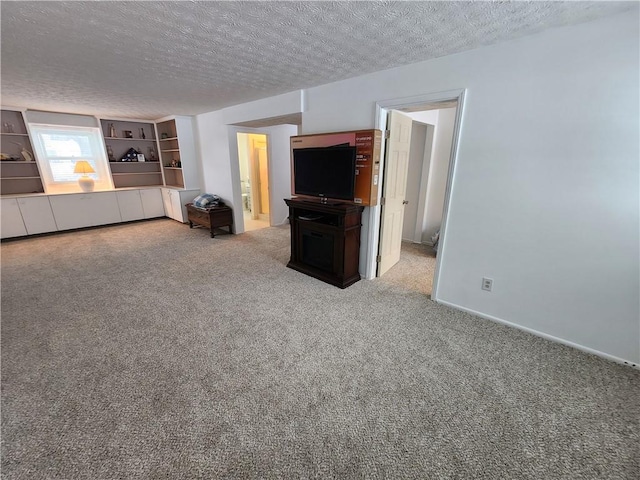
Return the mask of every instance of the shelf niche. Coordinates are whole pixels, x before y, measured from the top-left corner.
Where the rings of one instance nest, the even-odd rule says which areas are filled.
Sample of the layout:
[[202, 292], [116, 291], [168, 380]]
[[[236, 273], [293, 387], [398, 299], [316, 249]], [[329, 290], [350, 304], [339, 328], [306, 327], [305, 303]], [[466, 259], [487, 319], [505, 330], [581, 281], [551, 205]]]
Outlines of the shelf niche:
[[157, 123], [157, 127], [159, 138], [161, 160], [165, 181], [165, 185], [181, 188], [185, 186], [183, 174], [181, 167], [182, 165], [180, 148], [176, 123], [174, 119], [169, 120]]
[[[142, 186], [162, 186], [163, 182], [158, 145], [155, 134], [155, 125], [150, 122], [133, 121], [106, 119], [101, 119], [101, 126], [114, 185], [115, 188], [124, 188]], [[124, 162], [120, 161], [131, 148], [144, 155], [145, 162]], [[130, 132], [132, 138], [126, 137], [126, 132]], [[108, 155], [111, 149], [112, 155]]]
[[[0, 151], [5, 159], [0, 162], [0, 194], [5, 195], [44, 193], [44, 188], [38, 167], [34, 157], [33, 150], [22, 112], [11, 110], [1, 110], [0, 129]], [[24, 149], [33, 160], [28, 162], [22, 153]]]

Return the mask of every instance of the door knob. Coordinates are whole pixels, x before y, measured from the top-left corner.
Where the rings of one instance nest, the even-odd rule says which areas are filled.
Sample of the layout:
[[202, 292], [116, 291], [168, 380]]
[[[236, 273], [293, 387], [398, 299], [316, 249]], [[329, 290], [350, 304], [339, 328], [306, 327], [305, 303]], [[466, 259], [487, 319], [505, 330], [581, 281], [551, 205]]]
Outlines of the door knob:
[[409, 203], [409, 201], [405, 200], [403, 201], [403, 205], [405, 205]]

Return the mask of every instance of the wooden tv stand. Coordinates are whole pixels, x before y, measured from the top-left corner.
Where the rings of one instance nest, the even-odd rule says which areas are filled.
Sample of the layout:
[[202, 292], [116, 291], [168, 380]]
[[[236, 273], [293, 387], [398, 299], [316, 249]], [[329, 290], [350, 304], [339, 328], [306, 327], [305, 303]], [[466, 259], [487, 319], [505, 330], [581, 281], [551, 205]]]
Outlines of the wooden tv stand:
[[284, 199], [289, 208], [289, 218], [291, 230], [291, 259], [286, 266], [341, 288], [345, 288], [360, 280], [359, 269], [359, 252], [362, 206], [353, 204], [333, 202], [323, 203], [319, 201], [296, 199]]

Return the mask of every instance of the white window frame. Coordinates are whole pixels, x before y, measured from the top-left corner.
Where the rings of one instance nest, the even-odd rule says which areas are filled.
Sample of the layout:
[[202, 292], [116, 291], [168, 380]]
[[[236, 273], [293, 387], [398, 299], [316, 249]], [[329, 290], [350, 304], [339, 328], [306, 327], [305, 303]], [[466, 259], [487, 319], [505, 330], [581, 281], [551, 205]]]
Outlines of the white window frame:
[[[76, 174], [76, 179], [61, 181], [55, 179], [51, 164], [52, 160], [87, 160], [94, 167], [95, 173], [90, 175], [95, 181], [94, 191], [102, 191], [115, 190], [110, 172], [102, 135], [100, 128], [94, 127], [59, 125], [34, 123], [30, 123], [29, 127], [46, 194], [83, 192], [76, 180], [82, 175]], [[91, 155], [55, 157], [47, 153], [45, 146], [43, 135], [48, 134], [63, 134], [72, 135], [75, 134], [89, 137]]]

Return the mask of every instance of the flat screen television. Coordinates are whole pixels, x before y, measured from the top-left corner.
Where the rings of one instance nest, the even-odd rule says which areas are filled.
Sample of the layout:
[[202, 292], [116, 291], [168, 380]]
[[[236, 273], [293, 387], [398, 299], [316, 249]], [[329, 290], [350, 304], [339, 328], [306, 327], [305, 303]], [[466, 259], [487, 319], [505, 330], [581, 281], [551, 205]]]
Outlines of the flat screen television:
[[298, 195], [341, 200], [353, 201], [355, 188], [356, 154], [356, 146], [334, 146], [332, 147], [318, 147], [297, 149], [293, 149], [293, 194]]

